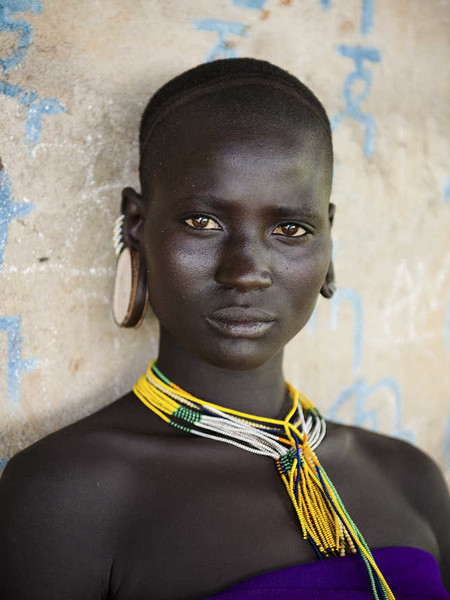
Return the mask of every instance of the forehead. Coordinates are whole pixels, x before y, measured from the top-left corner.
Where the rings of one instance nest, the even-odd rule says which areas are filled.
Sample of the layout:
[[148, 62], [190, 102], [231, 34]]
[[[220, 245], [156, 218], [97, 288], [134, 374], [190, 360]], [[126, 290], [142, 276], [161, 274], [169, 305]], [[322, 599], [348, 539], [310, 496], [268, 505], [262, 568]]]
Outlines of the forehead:
[[206, 92], [189, 97], [173, 106], [163, 115], [153, 130], [147, 153], [142, 158], [149, 173], [149, 181], [164, 187], [176, 187], [189, 181], [191, 185], [220, 186], [232, 189], [245, 183], [257, 189], [258, 183], [271, 187], [278, 186], [278, 193], [287, 192], [294, 186], [305, 193], [320, 189], [320, 196], [324, 188], [328, 190], [331, 182], [332, 160], [331, 142], [325, 125], [314, 113], [308, 105], [301, 102], [297, 96], [277, 87], [253, 83], [224, 88], [212, 88]]

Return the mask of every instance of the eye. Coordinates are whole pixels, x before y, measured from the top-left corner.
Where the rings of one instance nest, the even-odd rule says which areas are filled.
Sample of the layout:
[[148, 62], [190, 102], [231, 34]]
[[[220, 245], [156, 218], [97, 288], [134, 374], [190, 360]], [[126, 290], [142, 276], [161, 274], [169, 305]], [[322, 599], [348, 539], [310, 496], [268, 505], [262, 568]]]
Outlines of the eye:
[[195, 215], [191, 217], [184, 220], [184, 223], [190, 227], [195, 229], [210, 230], [220, 230], [221, 228], [219, 224], [211, 218], [204, 215]]
[[298, 238], [302, 237], [308, 233], [308, 231], [300, 225], [296, 223], [285, 223], [277, 226], [273, 231], [274, 234], [277, 235], [289, 237], [294, 238]]

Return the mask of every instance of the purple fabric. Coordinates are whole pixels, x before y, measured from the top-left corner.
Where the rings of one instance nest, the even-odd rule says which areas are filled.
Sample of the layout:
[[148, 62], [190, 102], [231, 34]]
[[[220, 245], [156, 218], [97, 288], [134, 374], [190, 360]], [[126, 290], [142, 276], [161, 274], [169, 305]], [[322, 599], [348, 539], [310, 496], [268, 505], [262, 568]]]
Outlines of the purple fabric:
[[[261, 575], [241, 583], [217, 595], [210, 597], [205, 600], [373, 600], [368, 574], [363, 561], [357, 556], [330, 559], [291, 567]], [[396, 600], [450, 600], [450, 596], [444, 588], [436, 559], [429, 553], [419, 549], [407, 547], [391, 547], [373, 550], [372, 554], [380, 570], [395, 596]]]

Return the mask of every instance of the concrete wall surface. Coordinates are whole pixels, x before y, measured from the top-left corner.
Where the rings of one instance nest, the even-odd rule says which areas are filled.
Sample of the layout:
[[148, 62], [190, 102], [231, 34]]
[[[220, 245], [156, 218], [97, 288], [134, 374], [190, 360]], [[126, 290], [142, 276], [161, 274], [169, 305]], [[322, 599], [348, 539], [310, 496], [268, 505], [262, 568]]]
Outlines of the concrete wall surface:
[[138, 186], [138, 123], [149, 96], [170, 77], [201, 62], [221, 57], [248, 56], [269, 60], [294, 73], [318, 94], [333, 121], [336, 161], [333, 199], [338, 207], [334, 231], [338, 292], [330, 302], [321, 298], [308, 326], [289, 345], [285, 360], [287, 377], [330, 417], [408, 439], [432, 455], [445, 471], [449, 469], [450, 417], [448, 400], [450, 335], [450, 303], [448, 234], [450, 204], [449, 123], [449, 37], [450, 3], [446, 0], [79, 0], [0, 0], [0, 457], [2, 467], [11, 455], [48, 433], [90, 413], [126, 392], [156, 354], [158, 327], [150, 313], [139, 330], [118, 330], [111, 318], [111, 297], [115, 267], [111, 241], [113, 222], [118, 215], [121, 189], [127, 185]]

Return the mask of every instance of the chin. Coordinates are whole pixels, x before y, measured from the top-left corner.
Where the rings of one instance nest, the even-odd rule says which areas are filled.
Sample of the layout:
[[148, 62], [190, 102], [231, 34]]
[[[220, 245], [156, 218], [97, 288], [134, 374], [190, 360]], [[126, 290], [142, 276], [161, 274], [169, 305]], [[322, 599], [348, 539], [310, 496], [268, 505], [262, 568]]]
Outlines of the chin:
[[234, 343], [225, 348], [221, 347], [209, 352], [200, 354], [200, 358], [212, 366], [217, 368], [235, 371], [246, 371], [256, 369], [262, 366], [280, 352], [280, 347], [268, 349], [258, 348], [253, 340], [234, 340]]

